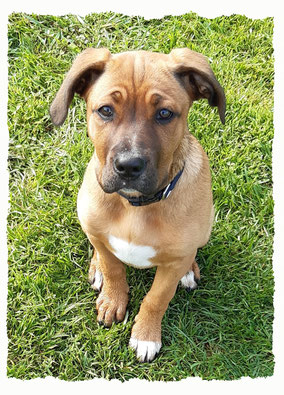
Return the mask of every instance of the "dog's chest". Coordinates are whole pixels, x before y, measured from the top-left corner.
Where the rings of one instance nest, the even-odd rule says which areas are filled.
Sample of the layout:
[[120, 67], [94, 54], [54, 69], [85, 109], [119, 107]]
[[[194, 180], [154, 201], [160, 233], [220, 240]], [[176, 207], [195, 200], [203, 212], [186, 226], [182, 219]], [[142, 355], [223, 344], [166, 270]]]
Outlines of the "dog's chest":
[[133, 266], [137, 268], [148, 268], [154, 265], [150, 260], [156, 256], [156, 252], [154, 248], [150, 246], [138, 245], [116, 237], [111, 234], [108, 239], [110, 245], [113, 253], [119, 260], [128, 265]]

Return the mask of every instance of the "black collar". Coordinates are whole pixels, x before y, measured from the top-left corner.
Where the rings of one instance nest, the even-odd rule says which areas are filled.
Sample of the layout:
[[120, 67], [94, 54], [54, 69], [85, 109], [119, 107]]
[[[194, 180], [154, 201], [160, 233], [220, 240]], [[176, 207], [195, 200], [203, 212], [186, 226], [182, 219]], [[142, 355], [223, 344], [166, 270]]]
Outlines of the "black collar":
[[152, 196], [142, 196], [144, 195], [137, 197], [129, 197], [120, 192], [117, 192], [118, 194], [128, 200], [131, 205], [134, 206], [142, 206], [151, 204], [165, 199], [169, 196], [183, 172], [184, 168], [182, 168], [177, 174], [171, 182], [164, 188]]

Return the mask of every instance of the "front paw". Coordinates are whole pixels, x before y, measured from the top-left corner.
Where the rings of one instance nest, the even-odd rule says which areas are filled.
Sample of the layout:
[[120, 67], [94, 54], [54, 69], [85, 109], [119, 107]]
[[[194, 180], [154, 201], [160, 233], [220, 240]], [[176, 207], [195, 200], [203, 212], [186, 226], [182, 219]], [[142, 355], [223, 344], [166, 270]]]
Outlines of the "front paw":
[[129, 345], [136, 353], [137, 359], [141, 362], [151, 362], [159, 352], [161, 348], [162, 344], [160, 342], [148, 341], [139, 340], [131, 336], [130, 340]]
[[96, 306], [98, 314], [97, 315], [97, 320], [100, 325], [107, 327], [111, 326], [113, 322], [120, 322], [124, 319], [128, 302], [128, 297], [127, 293], [123, 292], [118, 294], [115, 292], [106, 292], [103, 288], [96, 302]]
[[133, 327], [130, 340], [129, 345], [136, 353], [137, 359], [141, 362], [151, 362], [159, 352], [162, 346], [161, 339], [161, 328], [160, 324], [155, 324], [155, 323], [139, 321], [137, 316], [135, 325]]

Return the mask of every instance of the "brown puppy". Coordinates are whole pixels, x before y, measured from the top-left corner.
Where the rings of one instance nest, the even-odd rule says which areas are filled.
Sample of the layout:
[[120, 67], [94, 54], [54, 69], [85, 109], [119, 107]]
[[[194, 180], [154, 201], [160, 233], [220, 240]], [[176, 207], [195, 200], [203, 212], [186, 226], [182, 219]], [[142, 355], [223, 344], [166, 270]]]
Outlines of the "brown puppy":
[[217, 106], [223, 124], [225, 115], [225, 96], [204, 56], [188, 49], [175, 49], [168, 55], [143, 51], [129, 52], [113, 55], [106, 49], [96, 49], [88, 48], [76, 58], [50, 108], [51, 117], [55, 125], [61, 125], [65, 120], [70, 103], [75, 93], [79, 93], [86, 101], [88, 133], [94, 145], [95, 151], [86, 171], [83, 183], [78, 196], [78, 214], [83, 229], [94, 248], [94, 252], [89, 271], [89, 279], [93, 288], [101, 291], [97, 300], [98, 322], [110, 327], [113, 322], [123, 320], [126, 312], [129, 290], [126, 278], [125, 264], [140, 268], [157, 267], [154, 281], [150, 290], [144, 299], [132, 330], [130, 345], [135, 350], [139, 361], [151, 361], [161, 348], [161, 321], [170, 301], [174, 295], [179, 281], [185, 287], [191, 289], [196, 287], [195, 279], [199, 279], [199, 269], [195, 260], [197, 249], [207, 243], [210, 234], [214, 215], [212, 199], [210, 170], [207, 156], [198, 142], [188, 131], [187, 124], [188, 111], [194, 100], [206, 98], [211, 106]]

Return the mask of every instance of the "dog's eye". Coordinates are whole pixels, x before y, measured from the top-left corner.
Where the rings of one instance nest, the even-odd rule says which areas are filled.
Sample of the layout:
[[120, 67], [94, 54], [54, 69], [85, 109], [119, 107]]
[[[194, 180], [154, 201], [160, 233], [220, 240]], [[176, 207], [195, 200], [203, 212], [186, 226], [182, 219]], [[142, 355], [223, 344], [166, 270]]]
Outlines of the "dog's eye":
[[114, 117], [113, 116], [114, 113], [111, 107], [109, 106], [104, 106], [100, 107], [97, 111], [101, 117], [102, 118], [105, 120], [110, 120]]
[[170, 120], [173, 116], [173, 112], [167, 109], [162, 109], [158, 111], [156, 115], [156, 119], [160, 122], [166, 122]]

